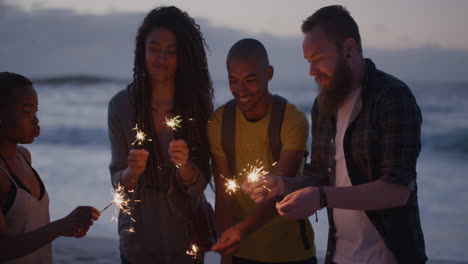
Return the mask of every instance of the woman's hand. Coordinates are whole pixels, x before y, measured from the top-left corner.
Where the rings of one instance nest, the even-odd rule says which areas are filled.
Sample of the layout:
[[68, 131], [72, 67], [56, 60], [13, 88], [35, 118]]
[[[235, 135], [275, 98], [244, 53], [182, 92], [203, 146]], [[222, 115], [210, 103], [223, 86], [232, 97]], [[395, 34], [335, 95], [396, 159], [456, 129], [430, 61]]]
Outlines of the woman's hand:
[[187, 143], [183, 140], [174, 140], [170, 142], [168, 151], [170, 156], [171, 161], [172, 161], [177, 168], [180, 168], [186, 166], [188, 162], [189, 156], [189, 148], [188, 150]]
[[146, 169], [146, 165], [149, 153], [147, 150], [143, 149], [132, 149], [129, 151], [128, 162], [128, 166], [131, 170], [132, 174], [138, 178], [144, 171]]

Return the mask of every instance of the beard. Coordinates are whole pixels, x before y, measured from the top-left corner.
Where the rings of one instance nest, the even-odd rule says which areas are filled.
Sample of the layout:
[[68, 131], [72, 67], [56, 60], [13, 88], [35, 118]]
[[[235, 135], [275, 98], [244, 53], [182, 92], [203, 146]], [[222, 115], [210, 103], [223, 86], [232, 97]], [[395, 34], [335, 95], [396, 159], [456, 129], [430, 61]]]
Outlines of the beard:
[[331, 76], [326, 75], [323, 73], [318, 73], [316, 77], [321, 78], [328, 80], [328, 81], [325, 85], [321, 85], [317, 82], [319, 89], [318, 102], [319, 112], [329, 117], [335, 116], [339, 108], [342, 106], [349, 95], [352, 89], [352, 72], [344, 57], [340, 56], [338, 60], [335, 73]]

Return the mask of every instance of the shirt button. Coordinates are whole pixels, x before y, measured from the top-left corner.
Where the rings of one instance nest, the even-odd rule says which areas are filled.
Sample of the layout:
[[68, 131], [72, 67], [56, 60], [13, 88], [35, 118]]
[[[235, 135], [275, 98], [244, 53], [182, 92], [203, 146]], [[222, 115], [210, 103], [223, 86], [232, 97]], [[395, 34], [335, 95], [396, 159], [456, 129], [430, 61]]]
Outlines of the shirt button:
[[330, 142], [333, 144], [334, 140], [333, 142], [333, 138]]
[[331, 172], [331, 168], [328, 168], [328, 171]]

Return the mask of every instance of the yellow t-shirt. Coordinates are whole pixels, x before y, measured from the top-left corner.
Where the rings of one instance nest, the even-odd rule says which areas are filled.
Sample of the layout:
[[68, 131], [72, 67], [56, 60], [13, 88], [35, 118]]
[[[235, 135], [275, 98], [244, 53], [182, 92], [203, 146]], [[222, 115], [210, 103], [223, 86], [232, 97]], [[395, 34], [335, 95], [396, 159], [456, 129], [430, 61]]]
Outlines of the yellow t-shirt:
[[[264, 262], [280, 262], [305, 260], [315, 256], [314, 233], [308, 220], [306, 220], [306, 232], [310, 245], [310, 249], [305, 249], [303, 240], [301, 235], [299, 222], [287, 220], [278, 215], [241, 242], [240, 249], [236, 256], [252, 260]], [[246, 179], [247, 173], [243, 171], [251, 165], [255, 166], [261, 163], [267, 171], [273, 171], [274, 159], [269, 147], [268, 128], [271, 115], [271, 108], [264, 118], [255, 122], [248, 121], [237, 107], [236, 112], [235, 137], [235, 161], [237, 181], [239, 185]], [[288, 102], [285, 111], [280, 136], [283, 150], [307, 150], [306, 146], [309, 128], [308, 122], [304, 113]], [[222, 114], [224, 106], [220, 106], [214, 113], [208, 123], [207, 130], [208, 138], [212, 155], [225, 156], [221, 141]], [[257, 206], [244, 191], [239, 191], [232, 195], [235, 213], [235, 222], [238, 223], [254, 212]]]

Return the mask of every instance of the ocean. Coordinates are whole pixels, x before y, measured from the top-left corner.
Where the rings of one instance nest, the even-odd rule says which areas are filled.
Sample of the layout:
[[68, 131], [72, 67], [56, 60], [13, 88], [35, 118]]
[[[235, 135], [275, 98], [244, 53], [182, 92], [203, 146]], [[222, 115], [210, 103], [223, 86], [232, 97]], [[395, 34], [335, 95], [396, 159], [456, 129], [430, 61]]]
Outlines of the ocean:
[[[31, 151], [33, 165], [41, 176], [49, 192], [51, 201], [50, 208], [52, 220], [64, 217], [78, 205], [91, 205], [99, 209], [104, 208], [111, 199], [112, 190], [108, 168], [110, 160], [110, 151], [107, 133], [107, 105], [111, 97], [126, 86], [126, 81], [95, 78], [62, 79], [35, 81], [35, 87], [39, 96], [39, 116], [41, 128], [41, 136], [32, 144], [27, 146]], [[442, 82], [408, 81], [423, 114], [422, 141], [423, 148], [417, 166], [418, 177], [417, 184], [422, 225], [425, 237], [427, 254], [430, 259], [453, 261], [463, 261], [468, 259], [466, 247], [468, 243], [468, 172], [468, 117], [468, 83]], [[311, 105], [317, 93], [315, 82], [311, 79], [295, 80], [273, 80], [270, 84], [270, 90], [283, 96], [296, 105], [309, 116]], [[101, 238], [117, 239], [117, 223], [110, 220], [114, 210], [105, 211], [99, 221], [94, 224], [88, 235]], [[316, 233], [316, 244], [320, 255], [325, 251], [328, 226], [325, 211], [320, 211], [318, 224], [313, 217], [311, 221]], [[226, 80], [214, 81], [215, 93], [215, 105], [219, 106], [231, 98]], [[209, 200], [213, 203], [214, 193], [207, 187], [206, 194]]]

